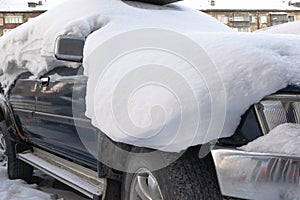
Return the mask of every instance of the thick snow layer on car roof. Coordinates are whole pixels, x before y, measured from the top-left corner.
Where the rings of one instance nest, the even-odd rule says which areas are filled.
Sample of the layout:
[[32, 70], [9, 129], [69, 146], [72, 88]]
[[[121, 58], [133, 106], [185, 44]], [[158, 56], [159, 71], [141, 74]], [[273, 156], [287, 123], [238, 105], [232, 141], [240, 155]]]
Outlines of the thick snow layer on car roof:
[[[129, 3], [135, 7], [131, 7], [119, 0], [96, 0], [80, 1], [68, 1], [55, 8], [50, 10], [22, 25], [0, 38], [0, 49], [1, 53], [0, 62], [5, 63], [0, 70], [4, 73], [0, 78], [1, 83], [5, 86], [12, 83], [15, 75], [20, 73], [21, 71], [28, 70], [36, 75], [42, 74], [56, 66], [62, 65], [62, 62], [53, 59], [53, 55], [54, 43], [57, 36], [61, 34], [78, 35], [83, 35], [87, 36], [92, 32], [100, 28], [102, 35], [98, 40], [105, 40], [115, 34], [128, 30], [139, 28], [148, 27], [172, 28], [189, 31], [195, 30], [206, 31], [229, 31], [230, 29], [219, 23], [207, 15], [198, 13], [197, 11], [189, 10], [182, 7], [171, 6], [165, 7], [157, 6], [134, 2]], [[73, 63], [64, 63], [73, 66], [79, 66]], [[138, 6], [146, 9], [137, 9]], [[89, 47], [86, 51], [90, 51]]]
[[292, 155], [300, 155], [300, 151], [299, 147], [300, 143], [300, 124], [296, 124], [286, 123], [287, 124], [283, 124], [276, 127], [272, 130], [266, 135], [258, 138], [252, 142], [240, 148], [246, 151], [254, 152], [269, 153], [274, 153]]
[[256, 32], [267, 33], [285, 34], [295, 34], [300, 35], [300, 21], [293, 21], [295, 22], [291, 22], [278, 25], [270, 27], [256, 31]]
[[[53, 57], [54, 40], [60, 34], [88, 36], [84, 50], [84, 72], [88, 77], [87, 91], [86, 95], [87, 105], [86, 115], [92, 119], [92, 123], [115, 141], [167, 151], [179, 151], [193, 145], [202, 144], [218, 138], [231, 136], [240, 122], [240, 117], [251, 105], [267, 95], [287, 86], [300, 81], [299, 69], [300, 63], [300, 38], [296, 36], [261, 34], [244, 34], [235, 32], [203, 13], [173, 4], [164, 7], [132, 2], [125, 3], [119, 0], [71, 0], [18, 28], [0, 39], [1, 82], [8, 89], [17, 75], [29, 69], [34, 75], [39, 76], [59, 65], [65, 64], [71, 67], [78, 67], [75, 63], [57, 61]], [[83, 141], [85, 133], [79, 133]]]

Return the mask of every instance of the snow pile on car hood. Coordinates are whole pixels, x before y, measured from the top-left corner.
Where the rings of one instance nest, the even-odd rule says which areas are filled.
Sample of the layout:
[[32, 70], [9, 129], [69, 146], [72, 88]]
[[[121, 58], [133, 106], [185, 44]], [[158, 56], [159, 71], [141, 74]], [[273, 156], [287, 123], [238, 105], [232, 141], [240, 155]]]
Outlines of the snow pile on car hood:
[[[231, 136], [239, 123], [240, 117], [253, 103], [257, 102], [264, 96], [293, 83], [298, 83], [300, 79], [299, 69], [300, 65], [300, 38], [296, 36], [281, 36], [261, 34], [243, 34], [233, 31], [205, 14], [172, 4], [164, 7], [132, 2], [125, 3], [119, 0], [72, 0], [55, 9], [51, 10], [29, 23], [0, 39], [2, 71], [1, 82], [9, 86], [16, 75], [25, 70], [29, 70], [37, 76], [63, 63], [53, 59], [53, 49], [55, 38], [60, 34], [88, 36], [84, 51], [84, 72], [88, 77], [86, 100], [87, 104], [86, 115], [92, 119], [92, 123], [115, 141], [167, 151], [179, 151], [193, 145], [202, 144], [218, 138]], [[84, 143], [86, 134], [78, 132]], [[78, 66], [65, 62], [72, 67]]]
[[[187, 39], [184, 43], [182, 38], [174, 36], [180, 46], [179, 50], [172, 46], [165, 44], [164, 49], [171, 49], [177, 53], [169, 54], [160, 50], [161, 41], [156, 41], [154, 37], [148, 44], [153, 42], [157, 49], [133, 51], [122, 54], [116, 50], [117, 54], [122, 56], [113, 55], [113, 63], [107, 63], [104, 57], [110, 57], [110, 53], [105, 53], [103, 46], [98, 48], [85, 61], [86, 72], [89, 77], [87, 96], [88, 108], [87, 112], [89, 117], [93, 119], [93, 124], [102, 130], [115, 140], [137, 145], [172, 151], [180, 150], [189, 146], [205, 143], [218, 138], [231, 136], [240, 122], [240, 117], [253, 103], [257, 102], [265, 96], [285, 87], [290, 84], [299, 82], [300, 50], [300, 37], [272, 36], [261, 34], [219, 33], [197, 33], [189, 36], [198, 46], [203, 47], [203, 51], [199, 50], [196, 45], [190, 44], [191, 49], [184, 45], [188, 43]], [[96, 63], [97, 59], [102, 59], [103, 63]], [[135, 40], [142, 40], [138, 36], [134, 35]], [[133, 38], [123, 36], [132, 42]], [[163, 41], [167, 41], [168, 33]], [[205, 55], [209, 56], [210, 60]]]
[[274, 153], [292, 155], [300, 155], [300, 148], [299, 150], [300, 142], [300, 124], [299, 124], [285, 123], [287, 124], [282, 124], [276, 127], [272, 130], [266, 135], [258, 138], [252, 142], [240, 148], [246, 151], [254, 152], [269, 153]]
[[266, 33], [283, 34], [295, 34], [300, 35], [300, 20], [298, 21], [296, 21], [282, 24], [270, 27], [256, 31], [257, 32]]

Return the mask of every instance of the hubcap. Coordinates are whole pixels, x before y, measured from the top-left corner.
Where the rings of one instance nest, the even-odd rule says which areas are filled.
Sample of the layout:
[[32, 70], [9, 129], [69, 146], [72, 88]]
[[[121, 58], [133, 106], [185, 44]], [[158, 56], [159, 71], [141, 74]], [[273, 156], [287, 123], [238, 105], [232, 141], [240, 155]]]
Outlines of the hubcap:
[[7, 162], [6, 148], [6, 144], [3, 133], [1, 131], [0, 133], [0, 166], [6, 166]]
[[135, 174], [130, 187], [130, 200], [163, 200], [163, 197], [158, 183], [156, 179], [152, 173], [149, 170], [145, 169], [139, 169]]

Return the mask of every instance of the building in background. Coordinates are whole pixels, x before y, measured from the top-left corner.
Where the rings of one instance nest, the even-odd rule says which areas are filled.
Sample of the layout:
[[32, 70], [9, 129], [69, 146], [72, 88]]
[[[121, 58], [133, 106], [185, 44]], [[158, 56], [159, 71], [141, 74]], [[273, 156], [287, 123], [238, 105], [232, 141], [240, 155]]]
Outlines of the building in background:
[[[49, 9], [50, 7], [54, 6], [60, 2], [58, 1], [60, 0], [37, 0], [39, 1], [31, 0], [0, 0], [0, 36], [1, 36], [5, 34], [11, 30], [22, 24], [43, 13]], [[64, 0], [59, 1], [61, 2]]]
[[259, 29], [280, 24], [297, 20], [300, 20], [300, 2], [296, 2], [281, 0], [261, 0], [254, 4], [255, 0], [208, 0], [203, 2], [198, 9], [214, 17], [221, 22], [227, 25], [240, 32], [250, 32]]
[[[206, 13], [214, 17], [221, 22], [238, 31], [243, 32], [249, 32], [275, 25], [297, 20], [300, 20], [300, 0], [225, 0], [184, 0], [183, 4]], [[0, 37], [12, 29], [43, 13], [52, 7], [64, 1], [65, 0], [0, 0]]]

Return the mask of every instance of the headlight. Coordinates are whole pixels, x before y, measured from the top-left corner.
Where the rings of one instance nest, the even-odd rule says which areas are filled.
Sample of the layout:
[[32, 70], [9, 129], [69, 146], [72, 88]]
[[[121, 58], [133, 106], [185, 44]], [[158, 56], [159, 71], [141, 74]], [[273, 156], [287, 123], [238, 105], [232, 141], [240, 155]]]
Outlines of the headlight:
[[300, 96], [298, 95], [272, 95], [265, 98], [259, 103], [255, 105], [255, 109], [259, 120], [259, 122], [262, 128], [263, 134], [266, 134], [271, 130], [277, 126], [284, 123], [300, 123]]

